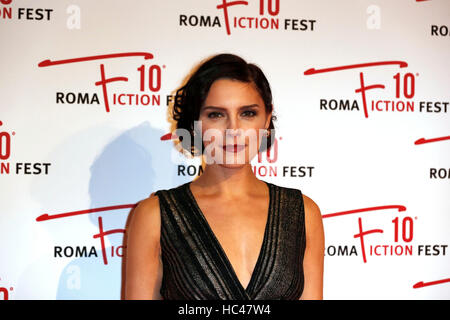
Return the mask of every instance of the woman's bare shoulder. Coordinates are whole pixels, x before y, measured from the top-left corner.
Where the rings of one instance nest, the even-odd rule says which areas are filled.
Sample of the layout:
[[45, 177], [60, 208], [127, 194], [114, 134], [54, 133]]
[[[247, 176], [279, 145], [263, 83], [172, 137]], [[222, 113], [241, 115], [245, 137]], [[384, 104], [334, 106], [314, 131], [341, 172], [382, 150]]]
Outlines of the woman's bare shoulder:
[[142, 211], [159, 211], [159, 198], [156, 194], [156, 192], [152, 192], [150, 196], [149, 197], [138, 202], [138, 203], [135, 209], [138, 209]]
[[127, 242], [126, 253], [126, 275], [125, 299], [160, 299], [159, 289], [160, 290], [162, 275], [162, 263], [159, 257], [161, 253], [160, 240], [160, 228], [159, 205], [158, 198], [153, 192], [149, 197], [143, 200], [139, 201], [130, 214], [130, 222], [126, 231]]
[[305, 217], [305, 221], [307, 225], [307, 229], [321, 229], [323, 228], [322, 223], [323, 225], [321, 211], [319, 207], [316, 202], [309, 197], [304, 194], [302, 194], [304, 206]]
[[160, 210], [159, 199], [157, 195], [153, 192], [149, 197], [138, 202], [135, 208], [132, 210], [130, 222], [130, 230], [139, 229], [142, 233], [146, 233], [149, 235], [154, 235], [155, 237], [159, 237], [160, 223]]
[[320, 209], [316, 202], [306, 195], [302, 193], [303, 200], [305, 211], [305, 212], [307, 211], [314, 215], [316, 215], [320, 214]]
[[153, 192], [149, 197], [138, 202], [138, 203], [134, 209], [134, 214], [139, 214], [139, 215], [147, 217], [148, 219], [155, 218], [154, 216], [159, 216], [160, 205], [159, 204], [159, 199], [155, 192]]
[[306, 248], [304, 253], [303, 268], [305, 281], [304, 285], [304, 289], [302, 293], [301, 300], [318, 300], [323, 299], [323, 281], [324, 259], [325, 242], [322, 218], [320, 209], [316, 202], [309, 197], [303, 194], [303, 198], [305, 215], [306, 239]]

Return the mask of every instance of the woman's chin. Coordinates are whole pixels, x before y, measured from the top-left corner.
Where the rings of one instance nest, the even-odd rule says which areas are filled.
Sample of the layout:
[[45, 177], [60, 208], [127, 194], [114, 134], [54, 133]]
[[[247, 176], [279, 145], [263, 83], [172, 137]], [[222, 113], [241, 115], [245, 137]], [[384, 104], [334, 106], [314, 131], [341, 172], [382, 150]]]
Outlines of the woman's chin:
[[239, 169], [243, 167], [249, 163], [240, 163], [242, 164], [237, 163], [235, 164], [231, 163], [227, 164], [228, 163], [223, 163], [221, 164], [217, 164], [220, 166], [224, 168], [231, 169]]

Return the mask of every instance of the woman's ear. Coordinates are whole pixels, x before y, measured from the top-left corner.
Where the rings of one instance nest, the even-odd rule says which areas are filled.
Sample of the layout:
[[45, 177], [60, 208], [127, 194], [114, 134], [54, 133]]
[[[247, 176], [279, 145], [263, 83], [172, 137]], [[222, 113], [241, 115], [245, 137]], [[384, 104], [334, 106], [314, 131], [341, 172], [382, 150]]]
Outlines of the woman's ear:
[[[269, 114], [268, 115], [268, 116], [266, 120], [265, 127], [265, 129], [269, 129], [270, 124], [272, 117], [272, 112]], [[272, 106], [272, 110], [273, 110], [273, 104]]]

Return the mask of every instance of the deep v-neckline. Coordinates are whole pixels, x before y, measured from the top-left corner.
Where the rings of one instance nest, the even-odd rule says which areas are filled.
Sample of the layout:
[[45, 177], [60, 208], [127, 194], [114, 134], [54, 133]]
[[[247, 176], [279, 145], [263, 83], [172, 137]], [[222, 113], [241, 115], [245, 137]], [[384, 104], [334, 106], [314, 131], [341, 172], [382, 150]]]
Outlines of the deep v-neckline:
[[192, 181], [185, 184], [190, 199], [201, 218], [201, 223], [203, 223], [208, 231], [210, 236], [213, 240], [215, 246], [217, 247], [222, 259], [225, 263], [228, 270], [241, 290], [247, 294], [250, 294], [249, 290], [250, 290], [254, 287], [254, 283], [257, 279], [257, 272], [260, 268], [260, 264], [262, 263], [266, 249], [268, 240], [271, 220], [272, 206], [272, 187], [270, 183], [262, 180], [261, 181], [265, 182], [268, 187], [269, 191], [269, 203], [268, 207], [266, 224], [265, 225], [263, 238], [259, 252], [258, 257], [253, 270], [249, 281], [246, 287], [243, 286], [231, 262], [222, 245], [218, 239], [211, 226], [200, 208], [196, 199], [191, 190], [190, 185]]

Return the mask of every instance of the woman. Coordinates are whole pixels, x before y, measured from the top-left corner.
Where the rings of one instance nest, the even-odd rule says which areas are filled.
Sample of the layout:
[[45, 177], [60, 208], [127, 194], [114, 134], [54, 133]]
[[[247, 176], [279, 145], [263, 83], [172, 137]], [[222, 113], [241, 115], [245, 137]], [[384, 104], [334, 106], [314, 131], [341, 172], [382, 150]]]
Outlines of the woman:
[[[186, 84], [177, 92], [173, 114], [178, 129], [184, 129], [200, 140], [200, 144], [183, 136], [182, 146], [194, 155], [200, 145], [202, 154], [208, 160], [203, 173], [198, 179], [168, 190], [159, 190], [138, 204], [133, 212], [127, 234], [125, 299], [229, 299], [233, 300], [266, 299], [322, 299], [323, 283], [324, 235], [320, 210], [316, 204], [299, 190], [280, 186], [260, 180], [252, 172], [250, 161], [258, 152], [269, 148], [274, 140], [273, 110], [271, 90], [268, 81], [260, 69], [235, 55], [219, 54], [204, 62], [190, 77]], [[263, 131], [267, 135], [250, 134]]]

